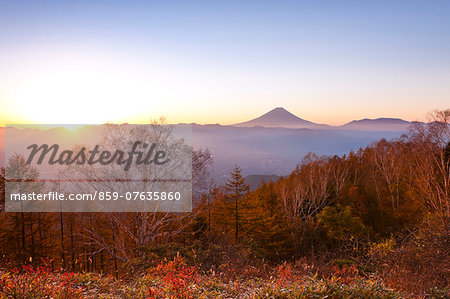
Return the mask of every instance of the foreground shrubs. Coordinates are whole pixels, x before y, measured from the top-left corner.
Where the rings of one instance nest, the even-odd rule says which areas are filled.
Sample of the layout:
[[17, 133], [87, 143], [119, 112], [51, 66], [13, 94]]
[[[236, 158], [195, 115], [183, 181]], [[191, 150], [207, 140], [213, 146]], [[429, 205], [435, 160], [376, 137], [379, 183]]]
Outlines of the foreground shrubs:
[[321, 278], [300, 274], [294, 270], [292, 265], [286, 263], [274, 269], [271, 276], [266, 278], [244, 278], [233, 280], [226, 280], [212, 272], [200, 275], [195, 267], [187, 265], [185, 261], [180, 255], [171, 260], [165, 261], [129, 281], [115, 280], [108, 276], [89, 273], [54, 273], [50, 268], [25, 266], [21, 269], [0, 270], [0, 298], [170, 298], [300, 298], [323, 297], [370, 298], [397, 298], [401, 295], [393, 290], [386, 288], [382, 283], [360, 277], [357, 270], [352, 266], [341, 268], [336, 268], [334, 274], [326, 278]]
[[0, 271], [0, 298], [83, 298], [84, 288], [76, 283], [75, 274], [73, 273], [66, 273], [62, 274], [58, 273], [52, 273], [49, 268], [42, 267], [34, 268], [30, 266], [23, 266], [23, 269], [14, 269], [10, 271]]

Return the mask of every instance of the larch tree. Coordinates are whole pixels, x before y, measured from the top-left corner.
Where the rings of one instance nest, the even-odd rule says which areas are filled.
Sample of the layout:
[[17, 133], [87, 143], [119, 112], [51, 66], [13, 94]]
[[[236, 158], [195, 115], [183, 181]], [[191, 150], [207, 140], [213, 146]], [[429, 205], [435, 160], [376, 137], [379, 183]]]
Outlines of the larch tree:
[[231, 198], [234, 203], [235, 229], [235, 242], [238, 243], [239, 227], [239, 211], [242, 206], [241, 200], [242, 201], [251, 187], [247, 184], [244, 178], [241, 173], [242, 169], [236, 165], [231, 174], [231, 178], [225, 183], [225, 188], [228, 193], [229, 197]]
[[[23, 155], [18, 154], [14, 154], [8, 161], [5, 171], [5, 179], [11, 180], [8, 184], [5, 189], [6, 198], [9, 194], [15, 193], [20, 195], [24, 194], [28, 194], [33, 192], [38, 193], [42, 191], [44, 187], [44, 183], [38, 180], [39, 178], [39, 172], [33, 167], [27, 164]], [[31, 213], [25, 213], [23, 210], [24, 206], [23, 201], [20, 201], [20, 207], [21, 211], [13, 215], [14, 228], [11, 233], [16, 237], [17, 246], [21, 251], [24, 259], [30, 257], [34, 261], [36, 257], [36, 247], [41, 246], [36, 242], [37, 235], [42, 235], [40, 223], [37, 219], [39, 214]], [[20, 231], [20, 236], [16, 235], [15, 231]]]

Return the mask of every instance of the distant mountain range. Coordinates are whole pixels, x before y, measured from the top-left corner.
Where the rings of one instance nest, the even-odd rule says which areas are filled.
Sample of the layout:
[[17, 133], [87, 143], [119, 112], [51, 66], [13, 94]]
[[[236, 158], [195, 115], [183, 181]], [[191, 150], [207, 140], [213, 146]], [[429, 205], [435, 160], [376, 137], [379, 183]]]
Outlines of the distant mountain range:
[[[280, 107], [250, 121], [228, 126], [216, 124], [212, 125], [183, 124], [192, 128], [192, 141], [195, 149], [201, 148], [210, 150], [214, 157], [214, 164], [212, 174], [216, 182], [221, 183], [226, 180], [235, 165], [242, 167], [244, 176], [253, 175], [247, 178], [252, 186], [256, 186], [262, 181], [276, 180], [278, 176], [284, 176], [290, 173], [308, 152], [314, 152], [322, 156], [343, 155], [356, 150], [382, 138], [390, 139], [400, 136], [407, 131], [410, 122], [404, 120], [391, 118], [365, 119], [353, 121], [341, 126], [333, 126], [318, 124], [300, 118]], [[62, 142], [74, 142], [78, 144], [83, 144], [84, 140], [73, 140], [77, 137], [71, 137], [64, 128], [44, 130], [40, 142], [51, 144], [56, 138]], [[0, 127], [0, 166], [5, 166], [4, 151], [5, 128]], [[8, 137], [8, 145], [17, 142]], [[27, 131], [25, 130], [21, 135], [26, 141]], [[87, 132], [82, 136], [86, 136]]]
[[411, 122], [396, 118], [384, 118], [370, 119], [364, 118], [366, 119], [352, 121], [339, 127], [341, 129], [347, 130], [370, 131], [406, 131], [411, 124]]
[[256, 189], [264, 183], [273, 182], [274, 182], [278, 181], [281, 177], [282, 176], [273, 175], [249, 175], [245, 177], [246, 182], [250, 185], [250, 190], [254, 190]]
[[332, 126], [323, 124], [319, 124], [300, 118], [281, 107], [277, 107], [261, 116], [246, 122], [234, 124], [235, 127], [253, 127], [282, 128], [293, 128], [300, 129], [298, 128], [317, 129], [336, 129], [343, 130], [366, 131], [387, 131], [391, 132], [406, 131], [411, 123], [402, 119], [394, 118], [384, 118], [355, 120], [341, 126]]

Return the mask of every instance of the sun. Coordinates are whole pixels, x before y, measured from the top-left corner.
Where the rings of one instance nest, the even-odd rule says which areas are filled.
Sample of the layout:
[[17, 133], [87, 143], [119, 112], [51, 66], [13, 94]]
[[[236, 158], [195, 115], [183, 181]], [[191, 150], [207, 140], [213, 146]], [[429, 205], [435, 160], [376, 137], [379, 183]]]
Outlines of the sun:
[[99, 124], [109, 122], [130, 122], [136, 112], [136, 106], [130, 103], [144, 102], [147, 92], [145, 84], [136, 80], [125, 71], [110, 70], [107, 66], [85, 65], [77, 65], [67, 62], [63, 68], [54, 66], [40, 69], [28, 73], [15, 88], [13, 95], [13, 110], [20, 111], [21, 117], [30, 123], [43, 124]]

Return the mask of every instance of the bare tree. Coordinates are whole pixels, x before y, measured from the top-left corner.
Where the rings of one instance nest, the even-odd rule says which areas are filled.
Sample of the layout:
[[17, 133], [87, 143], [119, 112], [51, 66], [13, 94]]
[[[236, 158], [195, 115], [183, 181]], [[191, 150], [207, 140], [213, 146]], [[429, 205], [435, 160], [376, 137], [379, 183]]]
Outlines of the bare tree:
[[446, 148], [450, 140], [450, 109], [440, 111], [436, 111], [429, 114], [427, 124], [417, 123], [411, 127], [410, 141], [415, 145], [411, 166], [415, 175], [414, 187], [418, 194], [418, 198], [428, 209], [439, 213], [445, 218], [450, 217], [450, 184], [449, 161], [446, 157]]
[[330, 172], [330, 178], [333, 183], [334, 192], [336, 199], [339, 199], [344, 188], [346, 183], [347, 183], [350, 171], [350, 165], [346, 160], [345, 155], [342, 159], [337, 156], [334, 156], [328, 160]]
[[[75, 177], [83, 177], [89, 180], [80, 182], [72, 181], [72, 187], [79, 192], [88, 192], [89, 190], [117, 192], [122, 195], [129, 191], [146, 192], [172, 190], [174, 185], [171, 178], [187, 178], [187, 182], [181, 181], [182, 185], [192, 184], [192, 190], [194, 194], [201, 193], [205, 181], [209, 174], [208, 169], [212, 159], [208, 151], [195, 151], [180, 138], [174, 136], [172, 126], [155, 123], [147, 126], [117, 125], [107, 125], [102, 145], [110, 149], [119, 149], [125, 153], [136, 140], [149, 144], [153, 143], [163, 147], [171, 156], [169, 166], [160, 168], [141, 165], [127, 171], [122, 166], [112, 163], [99, 167], [92, 165], [72, 165], [62, 174], [68, 178]], [[124, 212], [105, 209], [103, 215], [96, 217], [102, 219], [100, 222], [95, 218], [87, 216], [82, 218], [82, 227], [80, 233], [86, 247], [92, 249], [88, 254], [92, 257], [107, 252], [114, 260], [117, 269], [117, 261], [126, 262], [137, 253], [135, 249], [157, 243], [160, 237], [169, 237], [180, 233], [190, 224], [193, 218], [193, 213], [178, 213], [169, 201], [152, 202], [152, 206], [148, 206], [145, 200], [137, 206], [130, 206], [132, 212], [126, 212], [127, 208], [126, 203], [122, 207]], [[103, 227], [106, 223], [107, 228]]]
[[281, 189], [281, 194], [284, 206], [291, 217], [293, 221], [308, 221], [320, 211], [329, 201], [329, 193], [327, 188], [331, 178], [329, 166], [326, 159], [321, 159], [316, 154], [310, 153], [304, 157], [301, 166], [294, 171], [294, 175], [291, 182], [286, 182]]
[[373, 177], [378, 176], [388, 192], [392, 208], [394, 212], [399, 207], [400, 201], [400, 186], [403, 175], [402, 171], [407, 160], [403, 152], [403, 143], [400, 139], [392, 142], [387, 142], [384, 138], [372, 146], [373, 153], [370, 156], [374, 167], [372, 173]]

